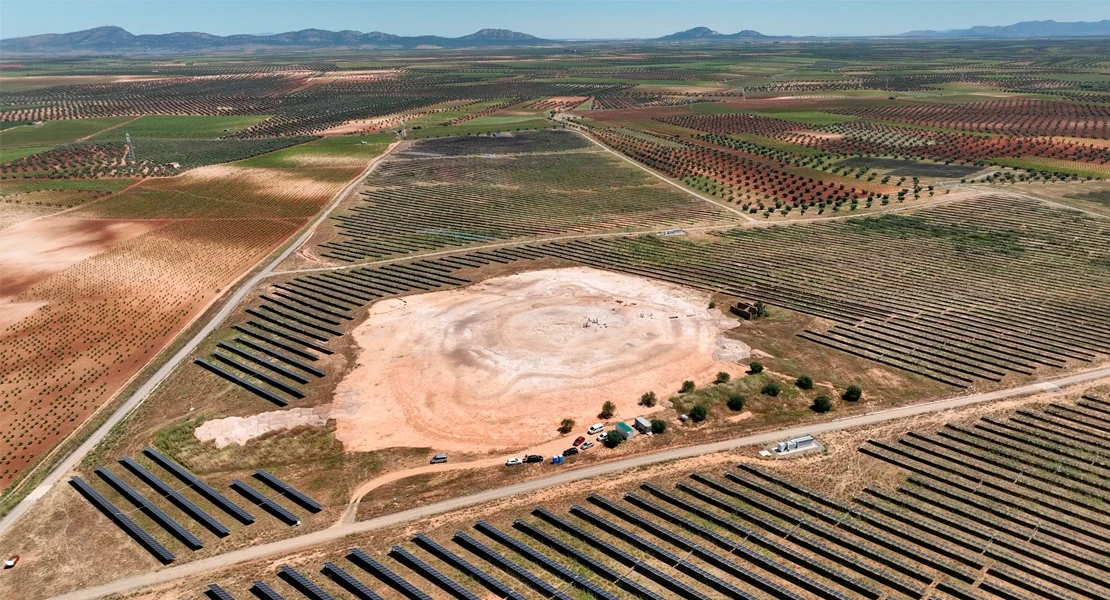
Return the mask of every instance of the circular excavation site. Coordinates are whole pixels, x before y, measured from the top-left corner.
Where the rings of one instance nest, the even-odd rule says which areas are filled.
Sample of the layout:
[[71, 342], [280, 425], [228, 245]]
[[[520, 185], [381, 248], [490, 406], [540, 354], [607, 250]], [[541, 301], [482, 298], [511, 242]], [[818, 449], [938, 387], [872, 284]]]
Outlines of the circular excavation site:
[[646, 411], [636, 403], [641, 393], [651, 390], [664, 396], [687, 379], [703, 379], [747, 357], [749, 347], [722, 334], [734, 322], [709, 306], [706, 293], [649, 279], [586, 268], [564, 268], [529, 272], [486, 280], [466, 288], [382, 301], [373, 306], [366, 321], [352, 332], [360, 349], [356, 367], [337, 387], [331, 416], [336, 419], [336, 435], [350, 451], [369, 451], [392, 447], [431, 447], [445, 451], [492, 451], [529, 447], [557, 437], [560, 420], [571, 417], [581, 424], [595, 421], [604, 401], [616, 403], [618, 418], [630, 418]]

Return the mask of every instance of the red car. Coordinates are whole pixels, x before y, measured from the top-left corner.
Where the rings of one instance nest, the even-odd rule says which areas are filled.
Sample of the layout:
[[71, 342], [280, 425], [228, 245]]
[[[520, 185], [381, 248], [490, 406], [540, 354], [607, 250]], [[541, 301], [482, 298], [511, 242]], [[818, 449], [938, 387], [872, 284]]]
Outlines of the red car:
[[580, 445], [584, 442], [586, 438], [583, 436], [579, 436], [579, 437], [575, 439], [572, 445], [576, 447]]

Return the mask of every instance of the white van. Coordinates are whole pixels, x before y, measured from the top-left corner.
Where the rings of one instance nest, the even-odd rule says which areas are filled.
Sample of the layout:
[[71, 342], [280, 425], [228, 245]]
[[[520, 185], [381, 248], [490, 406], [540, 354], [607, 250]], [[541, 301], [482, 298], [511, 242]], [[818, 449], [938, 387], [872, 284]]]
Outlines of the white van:
[[591, 435], [598, 433], [604, 429], [604, 425], [601, 423], [596, 423], [589, 428], [586, 434]]

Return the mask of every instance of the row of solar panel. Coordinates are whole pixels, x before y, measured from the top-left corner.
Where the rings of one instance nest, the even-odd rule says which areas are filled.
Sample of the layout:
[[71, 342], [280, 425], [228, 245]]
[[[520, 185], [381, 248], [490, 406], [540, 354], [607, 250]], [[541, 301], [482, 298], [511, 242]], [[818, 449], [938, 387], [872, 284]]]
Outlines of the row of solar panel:
[[448, 257], [412, 262], [407, 264], [314, 273], [276, 284], [269, 293], [261, 295], [259, 305], [245, 309], [249, 320], [231, 327], [239, 334], [230, 340], [220, 341], [209, 357], [195, 357], [194, 362], [205, 369], [279, 406], [286, 406], [291, 399], [303, 398], [311, 377], [325, 377], [325, 371], [306, 363], [318, 361], [320, 356], [334, 354], [325, 344], [336, 336], [342, 335], [344, 323], [353, 320], [351, 312], [381, 298], [414, 291], [426, 291], [461, 285], [470, 281], [451, 274], [461, 268], [483, 266], [493, 262], [506, 263], [519, 259], [519, 255], [498, 250], [486, 253], [476, 252], [460, 257]]
[[[187, 529], [126, 482], [104, 466], [98, 466], [93, 471], [118, 493], [191, 550], [203, 548], [203, 542]], [[129, 457], [125, 456], [118, 461], [152, 489], [197, 522], [220, 537], [229, 536], [229, 529], [159, 477]], [[246, 524], [253, 523], [254, 517], [181, 466], [148, 446], [143, 452], [152, 460], [227, 513]], [[173, 555], [131, 519], [84, 481], [75, 477], [72, 484], [96, 506], [114, 520], [160, 560], [173, 560]], [[300, 525], [300, 519], [262, 493], [237, 479], [231, 487], [290, 525]], [[319, 512], [322, 508], [318, 503], [268, 472], [258, 469], [254, 476], [278, 492], [313, 512]]]

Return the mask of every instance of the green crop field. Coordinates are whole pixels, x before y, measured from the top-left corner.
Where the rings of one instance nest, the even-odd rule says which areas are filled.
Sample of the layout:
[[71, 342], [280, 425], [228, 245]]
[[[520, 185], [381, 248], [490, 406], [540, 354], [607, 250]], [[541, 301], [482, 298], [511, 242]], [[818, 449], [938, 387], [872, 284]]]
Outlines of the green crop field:
[[48, 121], [40, 125], [33, 125], [0, 131], [0, 147], [7, 149], [33, 147], [44, 147], [73, 142], [85, 137], [92, 136], [106, 129], [131, 121], [135, 117], [107, 117], [58, 121]]
[[91, 139], [97, 141], [119, 141], [124, 139], [124, 134], [129, 133], [136, 144], [146, 138], [171, 139], [211, 139], [223, 137], [251, 126], [265, 120], [267, 116], [250, 115], [246, 116], [197, 116], [152, 115], [142, 117], [114, 130], [95, 135]]

